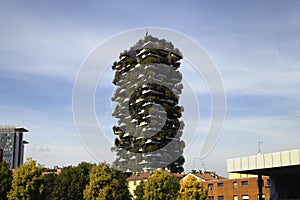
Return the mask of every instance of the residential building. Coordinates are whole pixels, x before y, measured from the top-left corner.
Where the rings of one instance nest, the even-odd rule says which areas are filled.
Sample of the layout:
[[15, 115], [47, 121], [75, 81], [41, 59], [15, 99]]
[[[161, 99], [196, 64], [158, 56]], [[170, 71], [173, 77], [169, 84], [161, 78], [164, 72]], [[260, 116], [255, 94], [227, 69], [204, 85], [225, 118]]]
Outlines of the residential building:
[[[200, 181], [201, 181], [204, 188], [208, 190], [208, 200], [235, 200], [254, 199], [258, 199], [258, 193], [257, 176], [251, 175], [233, 174], [229, 174], [229, 179], [224, 177], [220, 176], [214, 172], [204, 171], [205, 170], [197, 171], [194, 170], [186, 175], [183, 179], [187, 178], [188, 176], [192, 176], [196, 177]], [[269, 181], [268, 177], [263, 177], [265, 187], [264, 190], [264, 196], [267, 200], [269, 196]]]
[[[211, 200], [248, 200], [246, 199], [254, 200], [258, 199], [258, 191], [259, 193], [258, 186], [257, 177], [246, 177], [248, 178], [228, 179], [224, 179], [207, 181], [203, 181], [203, 184], [204, 188], [208, 190], [208, 199]], [[269, 197], [269, 187], [266, 186], [268, 186], [269, 182], [269, 178], [267, 177], [263, 177], [264, 184], [266, 187], [264, 187], [263, 192], [263, 198], [267, 200]]]
[[116, 91], [112, 99], [117, 104], [112, 115], [116, 118], [118, 124], [113, 127], [113, 131], [116, 136], [113, 150], [116, 152], [117, 157], [113, 165], [120, 170], [130, 172], [144, 172], [167, 167], [171, 172], [180, 173], [184, 171], [183, 166], [184, 160], [183, 155], [183, 149], [185, 145], [181, 138], [184, 125], [181, 119], [183, 109], [179, 104], [179, 96], [183, 90], [182, 79], [182, 75], [178, 69], [181, 66], [179, 61], [183, 58], [180, 52], [171, 42], [148, 35], [136, 43], [129, 49], [120, 54], [118, 61], [113, 64], [112, 69], [116, 71], [113, 83], [116, 85]]
[[[142, 181], [147, 181], [150, 176], [151, 176], [152, 172], [146, 172], [142, 173], [137, 173], [127, 178], [128, 186], [129, 191], [132, 196], [135, 197], [134, 191], [136, 190], [136, 187], [140, 185]], [[170, 176], [174, 176], [180, 179], [183, 178], [183, 175], [178, 173], [170, 173], [169, 171], [165, 170], [164, 172], [168, 174]]]
[[191, 175], [196, 177], [199, 181], [204, 182], [215, 181], [222, 180], [226, 180], [228, 179], [222, 176], [220, 176], [215, 172], [208, 171], [202, 170], [201, 171], [191, 170], [193, 171], [189, 173], [184, 176], [183, 180], [187, 178], [187, 177]]
[[12, 169], [17, 167], [22, 164], [23, 164], [24, 150], [24, 144], [25, 144], [29, 143], [27, 141], [23, 140], [23, 133], [27, 132], [29, 131], [25, 128], [6, 125], [4, 126], [0, 126], [0, 159], [2, 159], [7, 162]]

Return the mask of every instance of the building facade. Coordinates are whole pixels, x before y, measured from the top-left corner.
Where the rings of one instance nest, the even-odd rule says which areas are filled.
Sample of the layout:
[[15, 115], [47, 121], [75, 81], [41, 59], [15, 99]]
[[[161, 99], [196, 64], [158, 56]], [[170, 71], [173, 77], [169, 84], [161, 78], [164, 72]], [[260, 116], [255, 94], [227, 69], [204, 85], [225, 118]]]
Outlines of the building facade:
[[23, 163], [24, 151], [24, 144], [25, 144], [29, 143], [23, 140], [23, 133], [28, 132], [28, 130], [22, 127], [6, 126], [0, 126], [0, 161], [1, 159], [7, 162], [12, 169], [17, 167], [21, 164]]
[[[258, 186], [257, 177], [247, 177], [249, 178], [228, 179], [205, 181], [203, 183], [204, 188], [208, 190], [208, 199], [211, 200], [249, 200], [247, 199], [253, 200], [257, 200], [258, 198], [259, 191]], [[269, 187], [269, 178], [265, 176], [264, 178], [263, 176], [263, 182], [265, 187], [263, 189], [263, 199], [264, 199], [268, 200], [270, 191]]]
[[180, 61], [183, 58], [179, 50], [175, 48], [171, 42], [148, 35], [139, 41], [129, 49], [120, 54], [119, 59], [113, 64], [112, 69], [115, 70], [115, 76], [113, 82], [116, 86], [116, 90], [112, 100], [117, 103], [113, 114], [114, 118], [118, 121], [118, 125], [113, 127], [113, 131], [116, 136], [113, 150], [116, 152], [117, 157], [113, 165], [119, 170], [131, 172], [140, 172], [151, 171], [160, 168], [168, 168], [171, 172], [180, 173], [184, 171], [183, 167], [184, 159], [182, 154], [185, 145], [181, 138], [184, 125], [181, 119], [183, 109], [179, 104], [179, 96], [183, 90], [182, 79], [182, 75], [179, 71]]
[[[147, 181], [150, 176], [151, 176], [153, 172], [146, 172], [142, 173], [138, 173], [133, 175], [128, 178], [127, 177], [128, 189], [134, 200], [136, 198], [135, 195], [135, 191], [137, 187], [138, 186], [142, 184], [140, 183]], [[183, 177], [183, 175], [178, 173], [170, 173], [169, 171], [165, 170], [163, 171], [169, 176], [173, 176], [179, 179], [182, 179]]]
[[[258, 199], [258, 195], [259, 191], [258, 186], [258, 180], [257, 176], [253, 175], [237, 174], [229, 174], [229, 179], [218, 175], [214, 172], [204, 171], [193, 171], [185, 176], [183, 179], [187, 178], [188, 176], [192, 176], [196, 177], [200, 181], [201, 181], [203, 186], [208, 192], [208, 199], [211, 200], [248, 200], [246, 199], [254, 200]], [[263, 199], [269, 199], [270, 189], [269, 185], [270, 185], [269, 177], [265, 176], [263, 178], [263, 183], [264, 187], [263, 192]]]
[[231, 173], [248, 174], [252, 174], [257, 176], [259, 180], [259, 188], [262, 197], [259, 199], [263, 199], [265, 187], [264, 184], [264, 176], [270, 176], [270, 184], [268, 184], [270, 191], [270, 200], [299, 200], [300, 198], [299, 182], [300, 176], [300, 149], [292, 150], [277, 152], [262, 154], [255, 155], [246, 157], [234, 158], [227, 160], [227, 171]]

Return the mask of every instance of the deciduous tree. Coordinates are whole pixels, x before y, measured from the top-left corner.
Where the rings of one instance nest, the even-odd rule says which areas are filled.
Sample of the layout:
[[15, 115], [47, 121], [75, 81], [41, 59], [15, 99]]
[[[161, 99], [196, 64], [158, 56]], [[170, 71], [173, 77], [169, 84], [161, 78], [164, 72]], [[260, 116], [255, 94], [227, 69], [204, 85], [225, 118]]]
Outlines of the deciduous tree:
[[43, 175], [42, 180], [44, 186], [43, 193], [43, 200], [55, 200], [59, 198], [55, 198], [54, 193], [54, 189], [55, 181], [57, 177], [55, 174], [51, 173], [49, 174]]
[[109, 199], [120, 200], [129, 200], [130, 198], [129, 192], [127, 187], [126, 176], [122, 173], [113, 169], [109, 169], [111, 168], [106, 164], [104, 163], [99, 165], [95, 166], [92, 167], [90, 175], [90, 181], [84, 192], [84, 199], [89, 200], [105, 200]]
[[135, 191], [134, 192], [135, 196], [135, 200], [143, 200], [144, 190], [144, 188], [145, 184], [143, 180], [142, 180], [140, 184], [140, 185], [137, 186]]
[[0, 200], [7, 200], [7, 194], [10, 189], [11, 189], [12, 173], [10, 169], [8, 164], [4, 161], [3, 161], [1, 162], [0, 163]]
[[180, 186], [178, 178], [168, 175], [167, 173], [160, 169], [158, 169], [150, 176], [148, 180], [145, 184], [144, 191], [143, 199], [148, 200], [153, 200], [151, 199], [159, 200], [163, 200], [167, 199], [169, 200], [173, 200], [177, 199]]
[[60, 175], [56, 177], [53, 188], [52, 199], [55, 200], [83, 200], [83, 190], [84, 192], [86, 186], [89, 182], [89, 177], [90, 169], [92, 168], [93, 164], [83, 162], [76, 166], [70, 166], [63, 168]]
[[36, 161], [32, 160], [33, 159], [28, 159], [24, 164], [17, 168], [15, 173], [13, 174], [12, 187], [7, 196], [9, 200], [18, 200], [22, 199], [26, 200], [33, 199], [41, 199], [42, 195], [43, 187], [44, 187], [42, 183], [42, 167], [38, 165], [37, 165]]
[[203, 188], [201, 181], [196, 178], [196, 177], [192, 175], [188, 175], [185, 179], [181, 180], [180, 184], [180, 188], [179, 199], [182, 200], [206, 200], [207, 198], [207, 190]]

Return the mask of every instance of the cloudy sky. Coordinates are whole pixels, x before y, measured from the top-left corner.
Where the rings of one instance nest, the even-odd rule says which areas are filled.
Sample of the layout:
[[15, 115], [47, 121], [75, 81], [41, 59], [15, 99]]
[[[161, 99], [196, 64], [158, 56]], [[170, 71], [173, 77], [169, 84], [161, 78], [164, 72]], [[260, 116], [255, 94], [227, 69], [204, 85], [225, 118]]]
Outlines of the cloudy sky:
[[[181, 103], [188, 106], [185, 111], [185, 136], [191, 146], [185, 153], [186, 161], [185, 170], [205, 167], [209, 170], [214, 170], [226, 176], [226, 159], [230, 158], [258, 154], [258, 142], [262, 140], [261, 149], [263, 153], [299, 148], [300, 138], [300, 56], [300, 1], [294, 1], [165, 1], [91, 1], [68, 1], [0, 1], [0, 124], [9, 124], [27, 127], [30, 131], [25, 138], [30, 142], [26, 150], [26, 157], [32, 157], [40, 163], [50, 167], [55, 165], [64, 166], [86, 161], [98, 162], [88, 151], [88, 145], [84, 148], [73, 120], [72, 101], [73, 86], [78, 72], [82, 64], [95, 48], [112, 36], [131, 29], [149, 27], [159, 27], [175, 30], [191, 38], [201, 45], [215, 64], [222, 78], [227, 98], [226, 118], [220, 139], [212, 152], [205, 159], [200, 159], [200, 148], [203, 138], [200, 132], [205, 132], [209, 123], [209, 94], [201, 89], [206, 85], [197, 82], [183, 62], [182, 68], [187, 84], [184, 88], [190, 88], [200, 109], [199, 134], [190, 130], [193, 125], [193, 109], [189, 106], [189, 92], [183, 95]], [[100, 81], [96, 98], [96, 111], [107, 139], [104, 143], [110, 144], [111, 134], [111, 127], [114, 122], [108, 113], [113, 110], [110, 100], [114, 87], [111, 83], [113, 73], [109, 66], [105, 66], [106, 74]], [[112, 162], [112, 157], [103, 150], [98, 158], [103, 161]], [[190, 138], [195, 138], [192, 142]]]

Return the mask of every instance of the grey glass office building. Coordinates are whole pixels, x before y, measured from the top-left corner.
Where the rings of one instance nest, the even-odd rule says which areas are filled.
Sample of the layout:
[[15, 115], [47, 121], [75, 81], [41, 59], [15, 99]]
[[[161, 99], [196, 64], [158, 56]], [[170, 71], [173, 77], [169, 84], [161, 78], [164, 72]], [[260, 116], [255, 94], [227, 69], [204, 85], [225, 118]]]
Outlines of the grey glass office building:
[[23, 140], [23, 134], [24, 132], [28, 132], [28, 130], [22, 127], [17, 127], [11, 126], [5, 125], [7, 126], [0, 126], [0, 161], [3, 160], [7, 162], [10, 166], [11, 168], [15, 168], [19, 166], [19, 165], [23, 163], [24, 151], [24, 144], [25, 144], [29, 143]]

